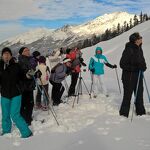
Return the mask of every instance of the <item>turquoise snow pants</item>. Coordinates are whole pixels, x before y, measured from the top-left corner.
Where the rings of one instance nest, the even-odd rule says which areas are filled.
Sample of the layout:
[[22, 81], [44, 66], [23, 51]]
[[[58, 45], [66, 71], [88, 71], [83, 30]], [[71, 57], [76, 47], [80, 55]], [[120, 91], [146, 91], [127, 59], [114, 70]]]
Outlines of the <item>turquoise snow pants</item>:
[[25, 121], [20, 114], [21, 100], [21, 95], [19, 96], [14, 97], [10, 99], [9, 99], [5, 97], [1, 97], [1, 101], [2, 115], [2, 130], [3, 134], [10, 133], [11, 133], [11, 127], [12, 125], [11, 118], [12, 120], [15, 124], [16, 126], [19, 130], [22, 136], [22, 138], [24, 138], [28, 137], [31, 133], [30, 128], [29, 130], [28, 126]]

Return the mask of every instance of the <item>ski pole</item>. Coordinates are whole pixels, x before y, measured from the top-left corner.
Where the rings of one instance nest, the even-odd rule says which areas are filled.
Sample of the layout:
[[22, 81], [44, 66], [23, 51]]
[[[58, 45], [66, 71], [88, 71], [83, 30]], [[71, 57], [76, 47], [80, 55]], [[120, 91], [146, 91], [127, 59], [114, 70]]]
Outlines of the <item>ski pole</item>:
[[92, 96], [93, 84], [93, 74], [90, 70], [91, 78], [91, 85], [90, 94], [90, 98], [92, 98], [91, 94]]
[[118, 85], [120, 94], [121, 94], [121, 89], [120, 85], [119, 80], [117, 69], [116, 67], [115, 69], [117, 80]]
[[[55, 115], [57, 115], [53, 113], [55, 112], [53, 108], [53, 111], [50, 109], [51, 112], [58, 126], [59, 126], [59, 121], [58, 123], [57, 119]], [[42, 91], [39, 85], [36, 81], [35, 77], [33, 76], [34, 81], [36, 82], [37, 86], [41, 92], [42, 92]], [[45, 89], [44, 87], [43, 90]], [[46, 95], [45, 91], [44, 92]], [[43, 87], [43, 86], [42, 85], [42, 87]], [[48, 98], [48, 97], [47, 96], [47, 98]]]
[[144, 74], [143, 72], [143, 77], [146, 89], [149, 101], [150, 103], [150, 96], [148, 88]]
[[[47, 96], [47, 100], [48, 98], [50, 103], [50, 98], [47, 92], [46, 91], [46, 90], [43, 85], [41, 78], [39, 78], [42, 85], [42, 87], [46, 96]], [[56, 114], [53, 108], [53, 112], [51, 109], [50, 109], [51, 112], [58, 126], [59, 126], [59, 123], [56, 117]], [[50, 107], [54, 108], [52, 106]], [[48, 107], [48, 104], [47, 105]], [[48, 108], [48, 110], [49, 110], [49, 109]]]
[[135, 104], [138, 92], [139, 85], [141, 74], [141, 70], [140, 70], [138, 75], [138, 79], [136, 87], [136, 90], [134, 98], [134, 102], [132, 112], [131, 121], [132, 123], [133, 118], [134, 108], [134, 104]]

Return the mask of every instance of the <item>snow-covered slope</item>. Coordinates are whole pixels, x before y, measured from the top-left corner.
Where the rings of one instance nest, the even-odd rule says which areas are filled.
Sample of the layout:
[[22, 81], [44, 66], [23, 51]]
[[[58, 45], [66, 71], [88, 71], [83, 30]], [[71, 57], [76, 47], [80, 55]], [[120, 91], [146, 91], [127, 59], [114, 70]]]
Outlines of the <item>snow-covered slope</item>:
[[[54, 107], [57, 114], [57, 118], [61, 126], [57, 126], [57, 125], [52, 115], [48, 115], [47, 112], [35, 111], [34, 114], [33, 128], [34, 136], [26, 140], [20, 139], [18, 132], [15, 128], [12, 133], [6, 136], [0, 137], [0, 145], [1, 149], [10, 150], [19, 150], [17, 149], [26, 150], [34, 149], [37, 150], [50, 150], [48, 149], [57, 150], [115, 150], [150, 150], [150, 138], [149, 129], [150, 117], [149, 115], [138, 117], [134, 115], [133, 122], [131, 122], [131, 116], [127, 119], [119, 116], [118, 112], [122, 99], [122, 93], [120, 96], [118, 89], [115, 71], [106, 67], [105, 78], [106, 83], [110, 96], [107, 98], [100, 93], [96, 99], [90, 99], [88, 94], [83, 84], [83, 94], [79, 98], [79, 104], [74, 103], [76, 107], [72, 108], [72, 104], [74, 99], [75, 98], [69, 99], [68, 104], [62, 104], [58, 107]], [[129, 35], [133, 33], [138, 31], [143, 37], [143, 49], [147, 64], [148, 68], [145, 73], [146, 81], [149, 88], [150, 82], [150, 58], [149, 60], [150, 53], [149, 49], [150, 45], [150, 21], [144, 23], [139, 25], [127, 32], [115, 38], [108, 41], [99, 43], [95, 46], [87, 48], [82, 50], [85, 61], [88, 64], [90, 57], [94, 55], [96, 46], [101, 46], [110, 63], [115, 63], [118, 65], [125, 44], [128, 40]], [[83, 78], [88, 88], [90, 89], [91, 82], [90, 78], [90, 74], [87, 69], [87, 71], [82, 73]], [[144, 100], [146, 108], [149, 113], [150, 107], [147, 96], [145, 90], [144, 95]], [[119, 80], [121, 85], [121, 71], [118, 66]], [[45, 123], [41, 124], [41, 120], [45, 119]], [[69, 83], [69, 76], [66, 81]]]

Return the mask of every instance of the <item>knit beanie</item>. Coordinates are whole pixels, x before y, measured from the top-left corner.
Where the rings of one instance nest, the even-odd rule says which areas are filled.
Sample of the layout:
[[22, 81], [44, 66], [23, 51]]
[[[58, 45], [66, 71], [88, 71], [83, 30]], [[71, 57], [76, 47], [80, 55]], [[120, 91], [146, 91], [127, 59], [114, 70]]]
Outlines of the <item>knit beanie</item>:
[[10, 48], [6, 47], [2, 49], [1, 56], [6, 52], [10, 53], [11, 57], [12, 56], [12, 52], [11, 52]]
[[33, 57], [35, 58], [41, 55], [39, 51], [34, 51], [32, 54]]
[[40, 62], [38, 63], [46, 63], [46, 58], [44, 56], [40, 56], [38, 61]]
[[25, 48], [28, 48], [26, 47], [21, 47], [19, 51], [19, 53], [21, 56]]

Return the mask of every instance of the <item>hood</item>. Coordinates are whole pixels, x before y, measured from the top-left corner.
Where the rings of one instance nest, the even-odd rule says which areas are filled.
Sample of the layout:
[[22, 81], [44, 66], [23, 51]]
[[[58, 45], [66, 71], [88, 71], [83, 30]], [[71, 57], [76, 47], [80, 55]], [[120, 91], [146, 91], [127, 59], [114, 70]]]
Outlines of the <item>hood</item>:
[[95, 53], [97, 54], [97, 52], [99, 49], [102, 53], [103, 51], [101, 47], [96, 47]]

